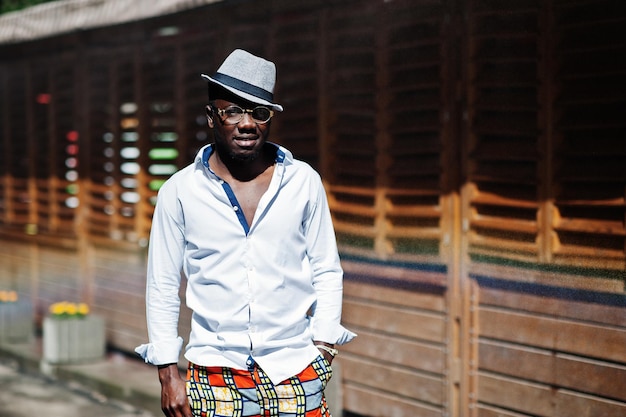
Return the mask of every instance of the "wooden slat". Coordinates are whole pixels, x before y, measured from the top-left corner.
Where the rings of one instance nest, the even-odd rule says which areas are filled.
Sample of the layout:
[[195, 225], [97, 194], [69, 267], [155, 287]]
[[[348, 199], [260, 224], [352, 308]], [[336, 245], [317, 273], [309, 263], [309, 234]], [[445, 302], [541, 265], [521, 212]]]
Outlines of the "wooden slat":
[[434, 404], [442, 405], [444, 401], [444, 383], [443, 379], [402, 367], [397, 367], [365, 360], [351, 356], [345, 356], [340, 358], [343, 374], [348, 375], [350, 381], [371, 389]]
[[556, 351], [582, 355], [592, 358], [599, 358], [626, 363], [626, 350], [622, 348], [626, 345], [626, 329], [617, 328], [563, 320], [484, 307], [481, 307], [479, 314], [481, 336], [499, 340], [513, 342], [525, 345], [551, 349]]
[[[358, 337], [348, 344], [341, 346], [341, 351], [364, 358], [369, 358], [370, 362], [381, 363], [385, 362], [396, 365], [442, 375], [445, 371], [445, 350], [442, 346], [430, 345], [399, 338], [393, 336], [377, 334], [372, 332], [356, 328]], [[345, 373], [344, 378], [350, 379], [349, 375]]]
[[430, 293], [419, 291], [411, 291], [391, 288], [386, 286], [377, 286], [364, 283], [357, 283], [349, 281], [344, 281], [344, 298], [348, 298], [359, 299], [363, 301], [368, 300], [371, 302], [375, 302], [408, 307], [419, 309], [443, 312], [445, 308], [445, 300], [441, 293]]
[[534, 220], [527, 220], [511, 218], [491, 216], [489, 215], [479, 214], [474, 208], [471, 219], [472, 226], [478, 229], [489, 229], [501, 232], [503, 231], [507, 231], [515, 233], [522, 233], [534, 235], [538, 232], [538, 223]]
[[419, 340], [442, 343], [445, 338], [445, 317], [439, 314], [377, 305], [375, 304], [345, 300], [343, 308], [343, 320], [355, 326], [376, 330], [382, 333], [391, 334], [413, 338]]
[[[609, 304], [609, 298], [597, 293], [591, 294], [597, 296], [597, 301], [576, 300], [573, 296], [567, 299], [546, 298], [545, 296], [520, 292], [505, 291], [481, 286], [479, 295], [481, 304], [501, 307], [521, 311], [526, 311], [553, 317], [599, 323], [597, 324], [626, 328], [626, 315], [622, 304], [615, 305]], [[582, 291], [581, 296], [586, 295]]]
[[556, 384], [576, 391], [595, 395], [620, 401], [623, 411], [626, 406], [626, 366], [580, 358], [569, 355], [558, 355], [556, 363]]
[[344, 408], [363, 415], [379, 417], [402, 417], [406, 416], [433, 417], [442, 417], [442, 410], [436, 407], [426, 404], [416, 402], [406, 398], [381, 393], [377, 390], [373, 390], [347, 383], [344, 387]]
[[540, 416], [553, 416], [553, 394], [551, 388], [546, 385], [535, 384], [481, 372], [478, 376], [478, 401], [481, 403], [500, 406], [508, 410]]
[[556, 354], [547, 350], [530, 348], [504, 343], [482, 340], [479, 345], [479, 369], [501, 374], [505, 373], [515, 378], [523, 379], [557, 387], [561, 387], [622, 401], [626, 401], [626, 366], [618, 365], [606, 362], [594, 361], [570, 355]]
[[482, 404], [477, 404], [474, 408], [476, 411], [476, 417], [534, 417], [527, 414], [518, 413], [513, 411]]
[[580, 393], [572, 392], [559, 392], [555, 399], [555, 409], [553, 415], [558, 416], [582, 416], [598, 416], [617, 417], [626, 415], [626, 404], [601, 398], [594, 397]]
[[[469, 268], [470, 275], [493, 277], [506, 280], [527, 283], [533, 283], [558, 287], [602, 292], [621, 293], [625, 290], [624, 282], [618, 279], [610, 278], [606, 278], [599, 276], [583, 276], [547, 271], [524, 269], [500, 265], [488, 264], [483, 263], [481, 264], [476, 263]], [[494, 252], [484, 252], [485, 256]]]
[[387, 278], [391, 280], [398, 280], [426, 284], [430, 284], [441, 287], [445, 287], [445, 274], [437, 272], [422, 271], [414, 269], [372, 264], [359, 262], [343, 261], [342, 263], [345, 273], [361, 279], [365, 277], [383, 278]]

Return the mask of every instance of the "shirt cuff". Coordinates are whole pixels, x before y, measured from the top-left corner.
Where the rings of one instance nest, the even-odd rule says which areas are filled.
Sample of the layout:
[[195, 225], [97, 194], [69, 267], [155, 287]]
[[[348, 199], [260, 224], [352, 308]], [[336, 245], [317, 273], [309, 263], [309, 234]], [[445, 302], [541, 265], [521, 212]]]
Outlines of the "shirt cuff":
[[180, 336], [168, 342], [164, 342], [143, 344], [135, 348], [135, 352], [146, 361], [144, 362], [156, 365], [162, 365], [172, 363], [177, 363], [183, 343], [183, 339]]
[[358, 335], [339, 325], [335, 325], [331, 327], [321, 326], [321, 323], [315, 323], [313, 330], [313, 340], [320, 341], [333, 344], [340, 345], [346, 344], [356, 337]]

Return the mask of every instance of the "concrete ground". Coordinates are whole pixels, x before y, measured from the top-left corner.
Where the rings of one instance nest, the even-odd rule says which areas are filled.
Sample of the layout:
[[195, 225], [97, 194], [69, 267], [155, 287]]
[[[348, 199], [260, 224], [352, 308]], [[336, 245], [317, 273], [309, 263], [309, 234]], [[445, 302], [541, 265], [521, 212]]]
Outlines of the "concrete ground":
[[26, 343], [0, 343], [0, 417], [22, 417], [40, 415], [50, 417], [101, 417], [159, 417], [163, 415], [160, 409], [160, 387], [155, 368], [138, 359], [114, 352], [107, 353], [103, 360], [82, 364], [63, 365], [55, 366], [47, 364], [41, 360], [41, 340], [36, 338]]
[[[164, 416], [160, 409], [160, 386], [154, 366], [143, 363], [139, 358], [118, 352], [108, 352], [102, 360], [82, 364], [60, 365], [51, 365], [42, 360], [42, 346], [40, 337], [24, 343], [0, 343], [0, 417], [30, 417], [34, 416], [59, 417], [159, 417]], [[335, 405], [342, 403], [340, 363], [336, 360], [333, 364], [334, 375], [326, 389], [326, 395], [333, 417], [342, 417], [344, 411]]]
[[47, 378], [40, 374], [23, 373], [19, 368], [16, 361], [0, 361], [0, 417], [27, 417], [36, 416], [59, 417], [157, 417], [152, 413], [124, 402], [108, 398], [97, 392], [87, 389], [77, 382], [64, 382]]

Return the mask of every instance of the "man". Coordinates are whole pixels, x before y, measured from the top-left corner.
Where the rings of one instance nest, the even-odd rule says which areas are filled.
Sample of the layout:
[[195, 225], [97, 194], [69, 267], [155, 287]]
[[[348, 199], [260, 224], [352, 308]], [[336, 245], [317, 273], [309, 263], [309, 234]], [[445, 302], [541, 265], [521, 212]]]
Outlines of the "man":
[[[342, 294], [342, 273], [327, 201], [319, 175], [309, 165], [294, 159], [289, 150], [268, 141], [272, 116], [284, 108], [274, 102], [275, 68], [273, 63], [242, 50], [234, 50], [212, 77], [203, 74], [209, 85], [208, 125], [214, 132], [214, 143], [199, 150], [194, 162], [171, 177], [160, 189], [154, 215], [150, 240], [146, 296], [149, 342], [136, 349], [147, 362], [157, 365], [162, 389], [162, 410], [169, 417], [210, 416], [330, 417], [322, 391], [332, 374], [331, 363], [337, 351], [333, 346], [349, 342], [355, 335], [340, 325]], [[189, 362], [186, 382], [180, 376], [177, 365], [182, 343], [178, 331], [180, 270], [187, 278], [186, 300], [193, 313], [189, 341], [184, 356]]]

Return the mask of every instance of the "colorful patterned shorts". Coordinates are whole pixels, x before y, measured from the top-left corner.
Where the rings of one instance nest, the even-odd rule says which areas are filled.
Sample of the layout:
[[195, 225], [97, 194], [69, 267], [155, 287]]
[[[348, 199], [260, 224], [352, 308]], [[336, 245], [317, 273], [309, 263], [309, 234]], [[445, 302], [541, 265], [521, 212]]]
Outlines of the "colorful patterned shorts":
[[327, 360], [320, 355], [314, 362], [297, 375], [275, 385], [270, 380], [262, 369], [253, 362], [248, 371], [219, 367], [204, 367], [189, 363], [187, 375], [187, 394], [194, 417], [330, 417], [323, 391], [332, 375], [332, 370]]

